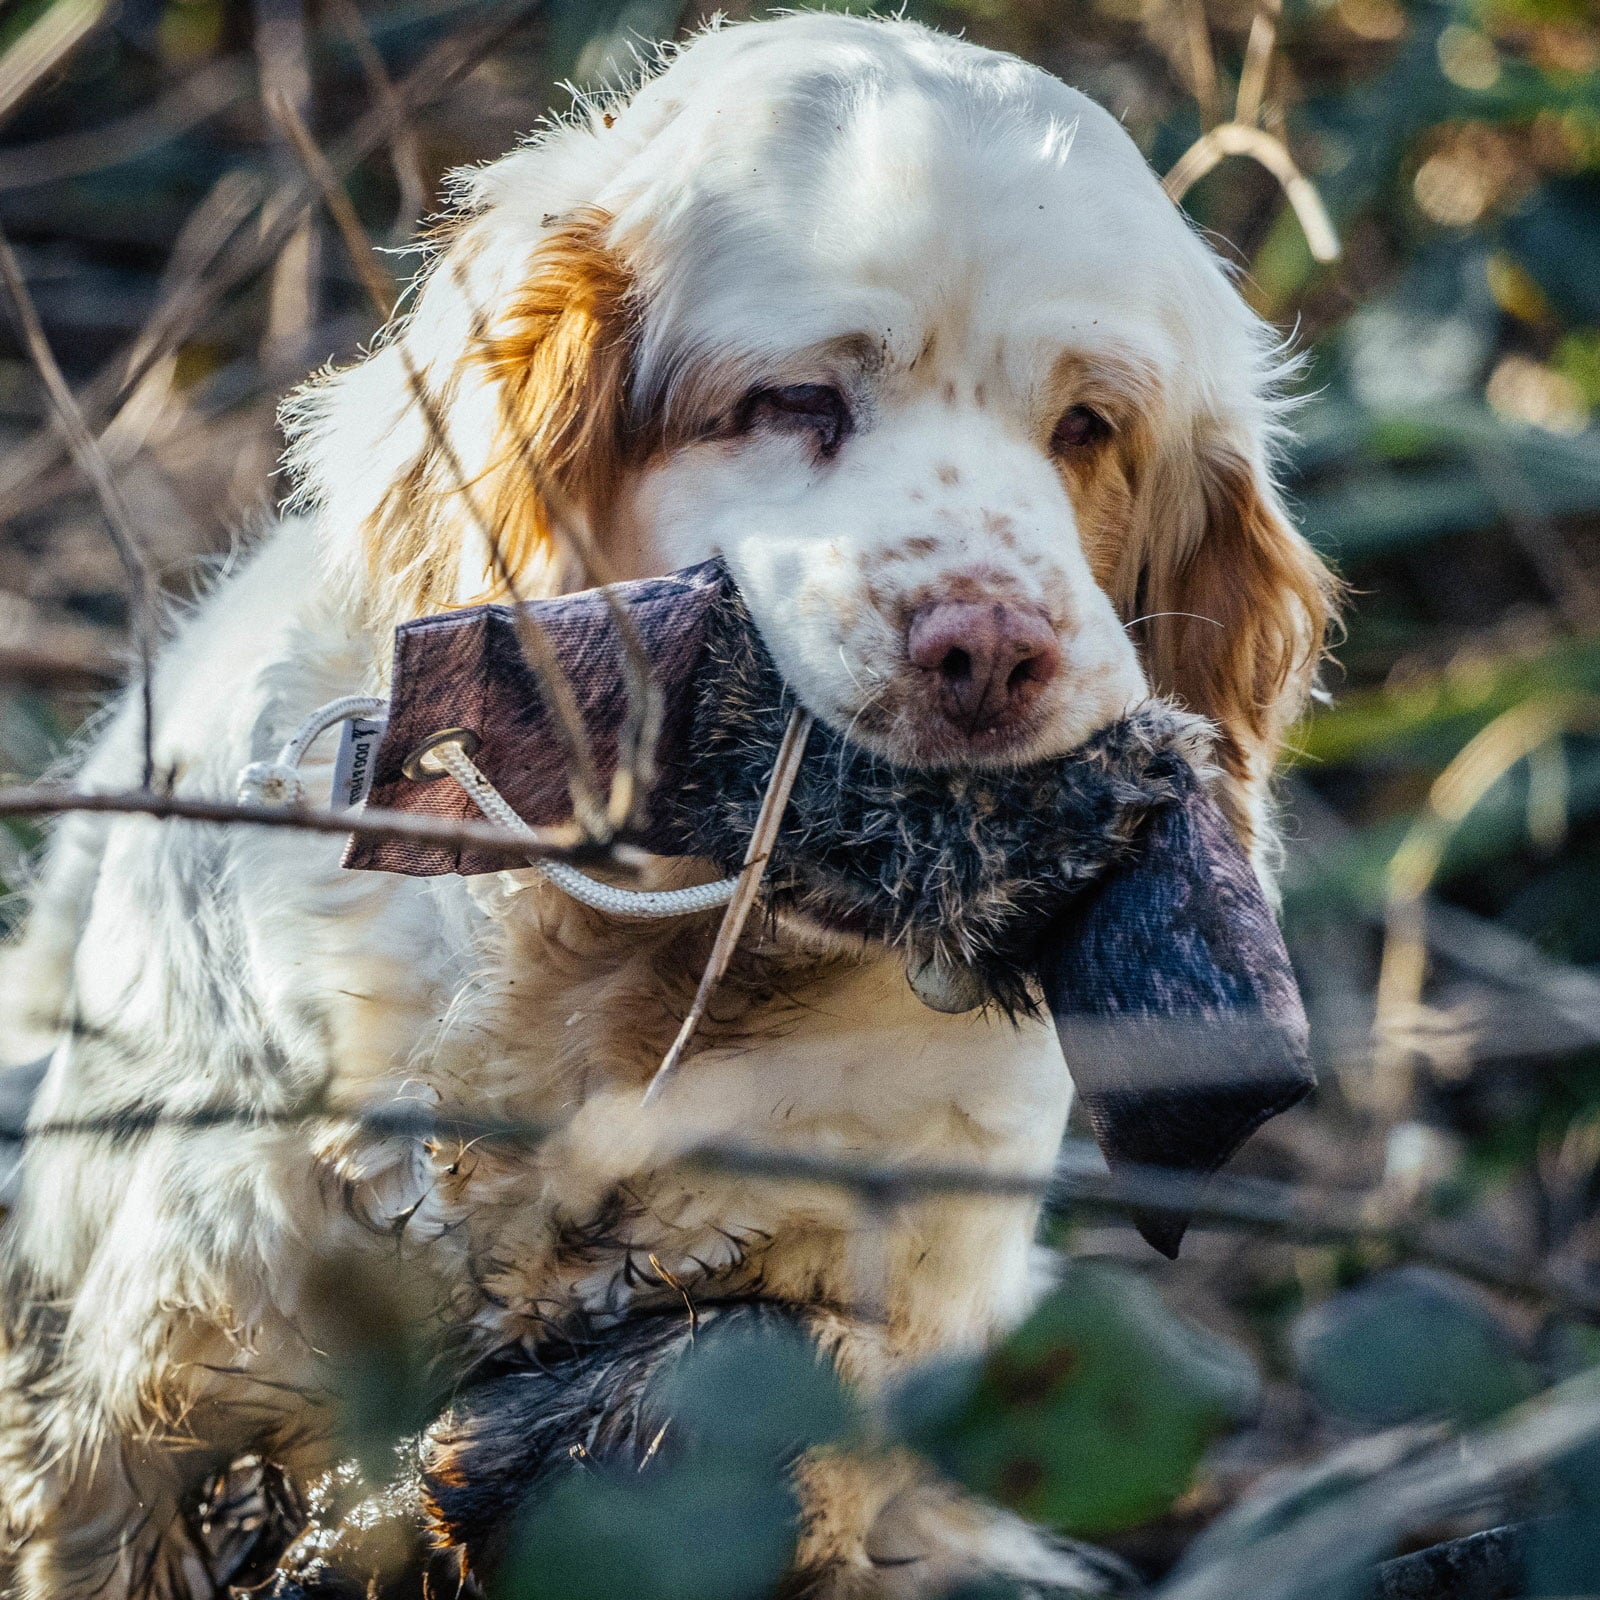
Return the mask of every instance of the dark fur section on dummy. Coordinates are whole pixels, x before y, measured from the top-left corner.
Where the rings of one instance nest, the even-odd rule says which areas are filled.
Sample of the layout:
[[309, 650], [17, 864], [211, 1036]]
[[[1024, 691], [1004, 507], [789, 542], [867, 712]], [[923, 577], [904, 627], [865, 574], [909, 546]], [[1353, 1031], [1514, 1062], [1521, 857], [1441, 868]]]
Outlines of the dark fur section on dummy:
[[[539, 1354], [508, 1357], [507, 1367], [466, 1389], [422, 1436], [401, 1445], [395, 1482], [375, 1492], [348, 1466], [327, 1475], [309, 1495], [307, 1521], [269, 1583], [251, 1592], [276, 1600], [478, 1600], [493, 1588], [524, 1514], [572, 1472], [612, 1470], [627, 1478], [680, 1459], [696, 1447], [668, 1406], [664, 1377], [705, 1336], [797, 1329], [823, 1351], [830, 1312], [780, 1301], [698, 1302], [692, 1321], [681, 1308], [645, 1311]], [[1137, 1578], [1117, 1557], [1072, 1539], [1048, 1540], [1082, 1570], [1083, 1585], [1007, 1584], [1004, 1593], [1042, 1600], [1093, 1590], [1126, 1593]], [[834, 1557], [793, 1566], [772, 1593], [772, 1600], [804, 1600], [881, 1592]]]
[[305, 1526], [286, 1553], [266, 1594], [277, 1600], [418, 1600], [425, 1595], [478, 1594], [502, 1558], [522, 1512], [565, 1473], [614, 1467], [630, 1472], [664, 1453], [655, 1450], [666, 1418], [658, 1382], [709, 1328], [751, 1330], [773, 1326], [809, 1327], [801, 1309], [771, 1301], [697, 1305], [694, 1323], [679, 1308], [638, 1314], [603, 1330], [564, 1341], [474, 1384], [420, 1437], [401, 1446], [395, 1482], [375, 1492], [349, 1467], [330, 1473], [311, 1491]]
[[[1070, 898], [1133, 853], [1143, 824], [1155, 809], [1180, 804], [1197, 789], [1209, 749], [1207, 724], [1160, 701], [1149, 701], [1063, 759], [992, 771], [925, 771], [896, 766], [820, 723], [814, 727], [768, 870], [765, 892], [771, 904], [829, 928], [899, 945], [913, 965], [931, 960], [974, 972], [989, 998], [1011, 1014], [1031, 1009], [1028, 979], [1039, 934]], [[740, 865], [794, 701], [732, 586], [708, 612], [686, 781], [667, 798], [688, 849], [731, 871]]]

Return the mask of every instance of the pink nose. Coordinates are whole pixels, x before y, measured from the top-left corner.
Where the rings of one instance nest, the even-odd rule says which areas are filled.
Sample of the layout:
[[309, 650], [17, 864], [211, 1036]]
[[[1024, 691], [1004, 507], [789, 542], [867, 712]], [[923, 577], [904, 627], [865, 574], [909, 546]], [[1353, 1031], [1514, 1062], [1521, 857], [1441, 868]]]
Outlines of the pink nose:
[[1061, 669], [1061, 649], [1054, 630], [1044, 614], [1023, 606], [1000, 603], [937, 602], [920, 608], [913, 616], [906, 636], [910, 663], [928, 674], [944, 715], [959, 728], [972, 733], [994, 730], [1018, 719]]

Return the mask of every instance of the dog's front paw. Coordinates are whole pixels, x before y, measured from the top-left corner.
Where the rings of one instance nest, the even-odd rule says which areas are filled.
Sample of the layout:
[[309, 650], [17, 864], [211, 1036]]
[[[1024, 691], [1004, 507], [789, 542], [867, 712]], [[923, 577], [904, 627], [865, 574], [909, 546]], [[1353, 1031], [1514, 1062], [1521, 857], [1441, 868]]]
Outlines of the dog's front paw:
[[873, 1570], [872, 1600], [931, 1600], [937, 1596], [982, 1596], [984, 1600], [1064, 1600], [1068, 1596], [1133, 1593], [1141, 1587], [1138, 1575], [1120, 1558], [1086, 1543], [1055, 1536], [1010, 1513], [939, 1484], [919, 1483], [901, 1491], [880, 1510], [867, 1534], [863, 1550]]

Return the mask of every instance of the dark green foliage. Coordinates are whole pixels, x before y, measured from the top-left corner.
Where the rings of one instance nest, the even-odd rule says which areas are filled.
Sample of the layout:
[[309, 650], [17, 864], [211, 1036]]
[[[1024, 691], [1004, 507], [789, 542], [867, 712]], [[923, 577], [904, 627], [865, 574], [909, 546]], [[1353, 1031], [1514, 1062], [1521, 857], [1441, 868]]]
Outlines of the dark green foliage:
[[1305, 1314], [1295, 1330], [1295, 1346], [1302, 1377], [1316, 1398], [1335, 1414], [1374, 1428], [1437, 1417], [1468, 1425], [1483, 1422], [1536, 1391], [1539, 1376], [1490, 1309], [1456, 1280], [1427, 1269], [1405, 1268], [1376, 1277]]
[[911, 1437], [962, 1482], [1038, 1520], [1076, 1535], [1102, 1535], [1159, 1514], [1184, 1492], [1208, 1443], [1227, 1427], [1248, 1418], [1259, 1398], [1258, 1378], [1249, 1356], [1238, 1347], [1173, 1315], [1146, 1278], [1106, 1262], [1079, 1259], [1067, 1265], [1062, 1282], [1015, 1333], [971, 1371], [966, 1384], [928, 1385], [919, 1392], [924, 1414], [911, 1425]]
[[667, 1418], [656, 1452], [639, 1469], [576, 1469], [528, 1511], [501, 1577], [498, 1600], [741, 1600], [768, 1592], [793, 1555], [797, 1507], [787, 1474], [801, 1451], [849, 1437], [857, 1428], [855, 1409], [833, 1372], [809, 1341], [796, 1331], [721, 1332], [714, 1324], [685, 1359], [668, 1371], [653, 1402]]

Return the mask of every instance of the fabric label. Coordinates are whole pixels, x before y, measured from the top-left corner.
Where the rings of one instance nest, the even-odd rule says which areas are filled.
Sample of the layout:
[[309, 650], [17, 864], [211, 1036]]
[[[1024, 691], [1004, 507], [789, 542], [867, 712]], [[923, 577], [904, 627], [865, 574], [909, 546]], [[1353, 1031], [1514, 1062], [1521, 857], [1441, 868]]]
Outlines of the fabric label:
[[335, 764], [332, 788], [332, 804], [336, 809], [357, 807], [365, 801], [371, 786], [378, 747], [387, 725], [386, 720], [355, 717], [344, 721]]

